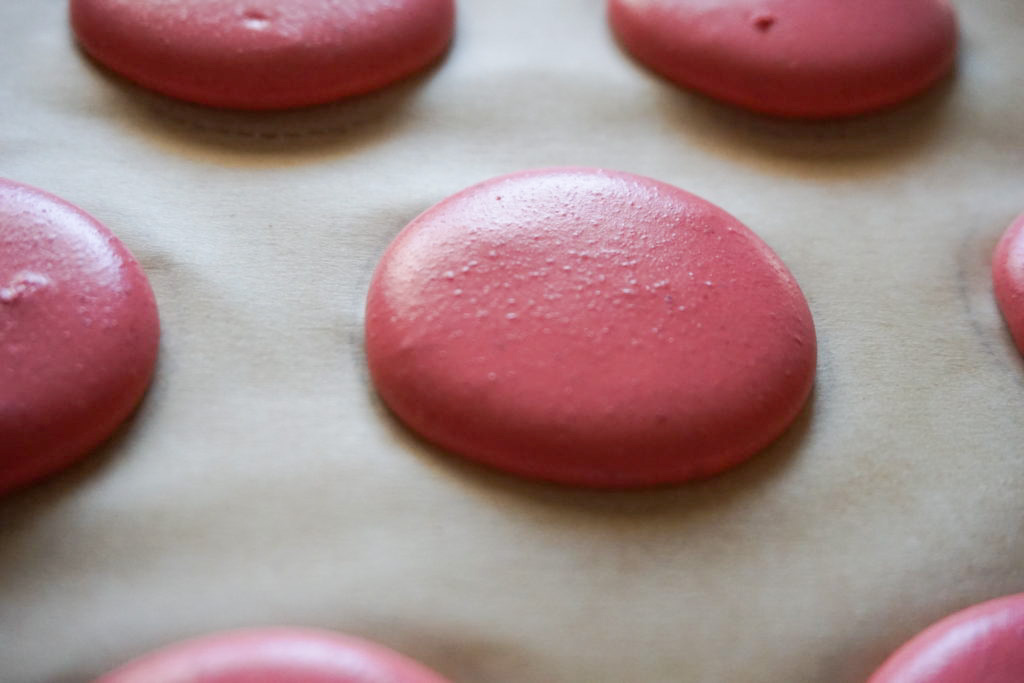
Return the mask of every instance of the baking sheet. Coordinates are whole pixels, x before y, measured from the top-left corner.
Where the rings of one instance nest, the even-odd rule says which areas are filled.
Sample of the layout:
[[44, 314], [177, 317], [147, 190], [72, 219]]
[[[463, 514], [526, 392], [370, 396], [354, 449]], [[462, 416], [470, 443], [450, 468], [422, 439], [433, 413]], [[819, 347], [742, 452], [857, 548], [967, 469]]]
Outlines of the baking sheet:
[[[461, 0], [456, 41], [446, 59], [428, 74], [377, 95], [304, 111], [257, 115], [206, 110], [143, 92], [88, 62], [72, 45], [62, 0], [5, 0], [0, 9], [0, 175], [45, 188], [79, 205], [106, 223], [141, 260], [157, 293], [164, 331], [158, 376], [136, 419], [99, 453], [63, 476], [0, 501], [0, 682], [80, 683], [158, 645], [223, 628], [285, 624], [326, 627], [376, 639], [464, 683], [859, 682], [907, 637], [954, 609], [1024, 588], [1024, 368], [992, 301], [987, 261], [1000, 233], [1024, 207], [1024, 5], [1012, 0], [960, 2], [963, 44], [957, 74], [925, 97], [887, 114], [828, 124], [800, 124], [756, 117], [677, 90], [635, 65], [613, 44], [598, 0]], [[390, 239], [419, 211], [468, 185], [505, 172], [552, 165], [596, 165], [644, 174], [681, 186], [723, 206], [761, 235], [789, 265], [811, 302], [821, 343], [816, 394], [784, 440], [740, 469], [704, 483], [640, 493], [582, 492], [520, 481], [462, 462], [424, 445], [393, 421], [368, 386], [361, 342], [362, 307], [371, 271]]]

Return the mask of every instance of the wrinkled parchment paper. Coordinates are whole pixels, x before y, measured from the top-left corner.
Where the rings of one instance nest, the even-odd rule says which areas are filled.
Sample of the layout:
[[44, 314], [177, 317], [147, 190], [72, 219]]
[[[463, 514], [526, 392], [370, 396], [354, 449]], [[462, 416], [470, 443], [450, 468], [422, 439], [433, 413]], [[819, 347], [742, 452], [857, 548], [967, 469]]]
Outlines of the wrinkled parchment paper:
[[[803, 124], [760, 118], [678, 90], [640, 68], [617, 49], [606, 27], [602, 0], [461, 0], [457, 39], [448, 57], [428, 74], [376, 95], [310, 110], [259, 115], [207, 110], [144, 92], [91, 64], [73, 46], [62, 0], [3, 0], [0, 14], [0, 175], [45, 188], [79, 205], [106, 223], [141, 260], [157, 293], [164, 331], [158, 377], [137, 416], [108, 446], [69, 473], [0, 501], [0, 682], [80, 683], [156, 646], [223, 628], [286, 624], [326, 627], [378, 640], [463, 683], [856, 683], [908, 637], [952, 610], [1024, 588], [1024, 367], [993, 304], [987, 260], [999, 236], [1024, 204], [1024, 5], [1016, 0], [960, 1], [963, 43], [957, 74], [923, 98], [890, 113], [836, 123]], [[758, 232], [789, 265], [811, 302], [821, 343], [816, 394], [786, 438], [742, 468], [704, 483], [641, 493], [582, 492], [521, 481], [465, 463], [420, 443], [389, 416], [368, 385], [362, 350], [362, 306], [373, 266], [392, 237], [422, 209], [476, 181], [528, 167], [599, 165], [654, 176], [715, 201]]]

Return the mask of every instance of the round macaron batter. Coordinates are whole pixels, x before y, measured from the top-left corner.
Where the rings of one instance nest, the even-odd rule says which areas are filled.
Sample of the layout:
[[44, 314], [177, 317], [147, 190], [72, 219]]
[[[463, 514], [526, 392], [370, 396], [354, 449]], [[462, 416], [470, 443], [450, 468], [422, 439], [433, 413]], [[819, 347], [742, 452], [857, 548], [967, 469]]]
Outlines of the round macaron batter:
[[110, 436], [135, 408], [150, 382], [157, 356], [159, 325], [156, 305], [148, 281], [135, 259], [109, 230], [81, 210], [41, 190], [0, 179], [0, 492], [18, 488], [74, 462]]
[[609, 0], [609, 19], [622, 45], [648, 67], [680, 85], [759, 112], [788, 117], [827, 118], [853, 115], [887, 107], [921, 93], [952, 69], [958, 37], [954, 11], [947, 0]]
[[868, 683], [1019, 683], [1024, 680], [1024, 593], [976, 605], [946, 618], [925, 630], [894, 653], [870, 679]]
[[811, 390], [817, 358], [812, 316], [796, 281], [770, 248], [732, 216], [694, 195], [649, 178], [597, 169], [567, 168], [518, 173], [481, 183], [437, 204], [410, 223], [391, 244], [374, 274], [366, 306], [366, 349], [371, 376], [384, 402], [414, 431], [445, 449], [523, 476], [574, 485], [617, 488], [673, 483], [712, 475], [751, 456], [779, 436], [799, 412]]
[[212, 106], [255, 110], [307, 106], [375, 90], [422, 70], [444, 53], [454, 31], [454, 0], [152, 0], [70, 0], [71, 22], [80, 43], [92, 57], [116, 72], [148, 88], [181, 99]]
[[262, 629], [223, 633], [181, 643], [142, 657], [98, 679], [95, 683], [448, 683], [444, 679], [417, 663], [385, 647], [363, 640], [331, 632], [303, 629]]
[[1007, 229], [996, 248], [993, 258], [992, 271], [994, 290], [998, 305], [1010, 329], [1011, 334], [1019, 350], [1024, 354], [1024, 214], [1021, 214]]

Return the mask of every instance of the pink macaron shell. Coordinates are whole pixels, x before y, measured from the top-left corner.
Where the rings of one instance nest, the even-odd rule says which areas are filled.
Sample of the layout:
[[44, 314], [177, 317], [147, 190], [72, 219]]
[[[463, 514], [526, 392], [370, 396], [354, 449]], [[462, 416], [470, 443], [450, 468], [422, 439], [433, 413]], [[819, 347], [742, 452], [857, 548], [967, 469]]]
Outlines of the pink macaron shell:
[[147, 279], [134, 258], [109, 230], [79, 209], [41, 190], [0, 179], [0, 493], [18, 488], [72, 463], [110, 436], [135, 408], [150, 382], [157, 356], [159, 328], [156, 304]]
[[649, 178], [598, 169], [570, 168], [522, 172], [481, 183], [437, 204], [408, 225], [388, 248], [373, 277], [366, 309], [366, 351], [373, 381], [386, 404], [415, 432], [448, 450], [519, 475], [573, 485], [618, 488], [674, 483], [714, 474], [749, 457], [780, 435], [797, 415], [811, 390], [817, 354], [810, 309], [792, 276], [770, 248], [732, 216], [696, 196]]
[[447, 683], [443, 678], [408, 658], [382, 646], [360, 639], [326, 631], [282, 628], [245, 630], [218, 634], [180, 643], [139, 658], [98, 679], [94, 683]]
[[1011, 334], [1019, 350], [1024, 354], [1024, 214], [1021, 214], [1008, 228], [998, 244], [993, 256], [992, 271], [994, 290], [999, 307], [1010, 329]]
[[951, 69], [956, 54], [957, 32], [955, 13], [947, 0], [708, 0], [609, 0], [609, 20], [622, 45], [648, 67], [680, 85], [759, 112], [789, 117], [826, 118], [854, 115], [891, 106], [923, 92]]
[[969, 608], [944, 619], [925, 630], [894, 653], [870, 679], [868, 683], [1019, 683], [1024, 680], [1024, 593], [990, 601]]
[[71, 0], [71, 23], [81, 45], [91, 56], [114, 71], [146, 87], [174, 97], [211, 106], [256, 110], [298, 107], [327, 102], [381, 88], [421, 70], [441, 56], [452, 38], [455, 0], [179, 0]]

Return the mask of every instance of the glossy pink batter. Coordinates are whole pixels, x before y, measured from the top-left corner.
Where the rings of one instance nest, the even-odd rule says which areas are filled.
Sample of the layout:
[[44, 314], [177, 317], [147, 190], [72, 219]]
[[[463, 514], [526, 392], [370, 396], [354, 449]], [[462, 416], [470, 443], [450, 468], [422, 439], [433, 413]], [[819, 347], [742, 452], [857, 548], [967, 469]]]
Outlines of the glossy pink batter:
[[1012, 336], [1018, 348], [1024, 354], [1024, 213], [1012, 223], [1004, 234], [994, 254], [992, 268], [995, 295], [1002, 313], [1009, 326]]
[[94, 683], [447, 683], [441, 677], [402, 655], [373, 643], [331, 632], [297, 629], [266, 629], [224, 633], [178, 644], [138, 659], [99, 679]]
[[706, 201], [664, 183], [628, 174], [594, 169], [555, 169], [521, 173], [484, 182], [445, 200], [415, 219], [392, 243], [375, 272], [366, 308], [366, 348], [372, 377], [384, 401], [418, 434], [452, 451], [524, 476], [593, 487], [628, 487], [677, 482], [713, 474], [746, 459], [780, 435], [797, 414], [811, 390], [817, 348], [811, 314], [794, 279], [772, 251], [736, 219]]
[[920, 93], [949, 71], [955, 59], [957, 32], [954, 12], [947, 0], [609, 0], [609, 18], [621, 43], [647, 66], [679, 84], [756, 111], [790, 117], [823, 118], [852, 115], [890, 106]]
[[869, 683], [1021, 683], [1024, 679], [1024, 593], [980, 604], [953, 615], [928, 628], [894, 653], [871, 678]]
[[25, 485], [73, 462], [106, 439], [133, 410], [149, 384], [157, 354], [159, 327], [156, 305], [147, 280], [135, 259], [106, 228], [77, 208], [43, 191], [0, 179], [0, 493]]
[[426, 67], [443, 53], [452, 38], [455, 0], [178, 0], [71, 0], [71, 21], [82, 47], [98, 61], [141, 85], [171, 96], [213, 106], [249, 109], [287, 108], [321, 103], [381, 88]]

